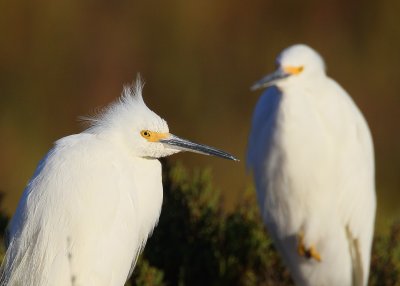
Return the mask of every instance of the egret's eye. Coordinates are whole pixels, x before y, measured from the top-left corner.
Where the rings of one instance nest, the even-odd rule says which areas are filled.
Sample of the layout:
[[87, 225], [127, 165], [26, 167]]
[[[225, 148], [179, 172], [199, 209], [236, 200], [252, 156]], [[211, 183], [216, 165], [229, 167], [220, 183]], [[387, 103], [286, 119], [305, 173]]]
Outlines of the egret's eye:
[[147, 139], [151, 137], [151, 131], [147, 130], [142, 130], [141, 132], [141, 136]]
[[168, 134], [170, 133], [162, 133], [154, 131], [144, 130], [143, 129], [140, 133], [142, 137], [146, 139], [147, 141], [152, 142], [158, 142], [162, 139], [164, 139], [171, 135]]

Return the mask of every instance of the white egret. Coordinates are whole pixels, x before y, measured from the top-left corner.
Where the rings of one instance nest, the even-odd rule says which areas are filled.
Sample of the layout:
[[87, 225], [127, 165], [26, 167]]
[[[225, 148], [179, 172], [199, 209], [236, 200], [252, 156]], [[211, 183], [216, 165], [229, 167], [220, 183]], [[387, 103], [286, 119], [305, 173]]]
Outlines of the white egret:
[[248, 147], [248, 165], [253, 171], [258, 200], [263, 219], [276, 246], [296, 283], [300, 285], [367, 285], [376, 205], [374, 174], [373, 144], [368, 126], [360, 111], [350, 97], [342, 87], [326, 75], [324, 61], [318, 53], [306, 45], [294, 45], [284, 50], [277, 58], [277, 70], [254, 84], [252, 90], [269, 87], [260, 98], [254, 112], [251, 132]]
[[36, 171], [25, 190], [9, 228], [9, 243], [2, 271], [2, 285], [47, 286], [69, 286], [73, 285], [96, 286], [122, 286], [132, 273], [137, 258], [158, 220], [160, 214], [163, 196], [161, 174], [161, 163], [156, 159], [182, 151], [189, 151], [236, 160], [232, 155], [211, 147], [190, 142], [170, 134], [167, 123], [146, 106], [142, 98], [142, 85], [139, 78], [135, 87], [125, 87], [121, 99], [108, 107], [102, 114], [91, 120], [92, 126], [81, 133], [60, 139], [39, 164]]

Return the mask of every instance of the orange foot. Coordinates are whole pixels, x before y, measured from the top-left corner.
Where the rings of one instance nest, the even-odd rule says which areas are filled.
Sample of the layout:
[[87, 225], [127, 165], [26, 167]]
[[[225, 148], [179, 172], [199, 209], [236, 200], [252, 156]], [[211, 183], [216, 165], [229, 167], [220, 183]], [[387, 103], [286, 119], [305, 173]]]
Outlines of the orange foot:
[[300, 232], [298, 236], [298, 242], [297, 251], [299, 255], [308, 259], [310, 259], [312, 258], [319, 262], [321, 262], [321, 257], [314, 245], [311, 245], [310, 248], [307, 249], [304, 244], [303, 241], [304, 236], [303, 232]]

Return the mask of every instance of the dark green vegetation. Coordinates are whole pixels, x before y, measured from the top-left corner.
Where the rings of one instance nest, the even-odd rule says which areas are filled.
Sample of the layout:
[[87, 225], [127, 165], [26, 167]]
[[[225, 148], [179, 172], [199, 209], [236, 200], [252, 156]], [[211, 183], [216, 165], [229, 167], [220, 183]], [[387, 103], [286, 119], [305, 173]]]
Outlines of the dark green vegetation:
[[[147, 286], [224, 285], [262, 286], [267, 285], [293, 285], [288, 272], [283, 265], [260, 219], [253, 190], [249, 189], [243, 192], [242, 198], [233, 211], [229, 213], [223, 211], [223, 205], [220, 193], [212, 184], [210, 171], [195, 171], [192, 175], [179, 164], [172, 167], [166, 165], [164, 169], [164, 203], [159, 223], [153, 234], [149, 239], [144, 252], [140, 257], [133, 275], [127, 285]], [[394, 223], [388, 235], [382, 235], [375, 238], [371, 265], [370, 285], [400, 285], [400, 223]], [[0, 212], [0, 235], [4, 238], [4, 231], [7, 219], [3, 212]]]
[[246, 190], [240, 204], [236, 207], [234, 212], [227, 214], [223, 212], [219, 191], [212, 186], [209, 171], [195, 171], [191, 177], [182, 166], [178, 165], [171, 168], [164, 168], [164, 203], [159, 223], [148, 242], [145, 251], [138, 263], [131, 285], [287, 285], [290, 280], [289, 275], [283, 266], [270, 240], [266, 234], [258, 213], [252, 190]]

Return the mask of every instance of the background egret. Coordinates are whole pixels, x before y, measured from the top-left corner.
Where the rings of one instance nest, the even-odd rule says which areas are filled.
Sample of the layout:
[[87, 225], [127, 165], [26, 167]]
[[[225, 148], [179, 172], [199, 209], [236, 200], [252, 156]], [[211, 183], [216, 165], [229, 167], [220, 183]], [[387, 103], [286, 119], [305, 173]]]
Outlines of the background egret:
[[8, 247], [2, 273], [2, 285], [43, 286], [47, 285], [68, 286], [73, 285], [119, 286], [124, 284], [131, 274], [138, 256], [159, 218], [163, 196], [161, 174], [161, 165], [157, 158], [167, 156], [181, 151], [190, 151], [235, 160], [233, 156], [217, 149], [185, 140], [170, 134], [167, 123], [146, 106], [142, 98], [142, 85], [139, 79], [134, 87], [126, 87], [120, 100], [109, 107], [96, 118], [91, 119], [92, 126], [84, 132], [60, 139], [39, 164], [37, 170], [26, 188], [10, 226]]
[[300, 285], [366, 285], [368, 281], [370, 255], [376, 205], [375, 196], [373, 145], [369, 129], [362, 115], [347, 93], [333, 80], [326, 75], [323, 59], [312, 49], [304, 45], [295, 45], [284, 50], [277, 58], [277, 70], [254, 84], [252, 90], [271, 86], [260, 98], [254, 111], [253, 120], [248, 149], [248, 164], [253, 170], [259, 204], [264, 221], [278, 249], [282, 255], [296, 283]]

